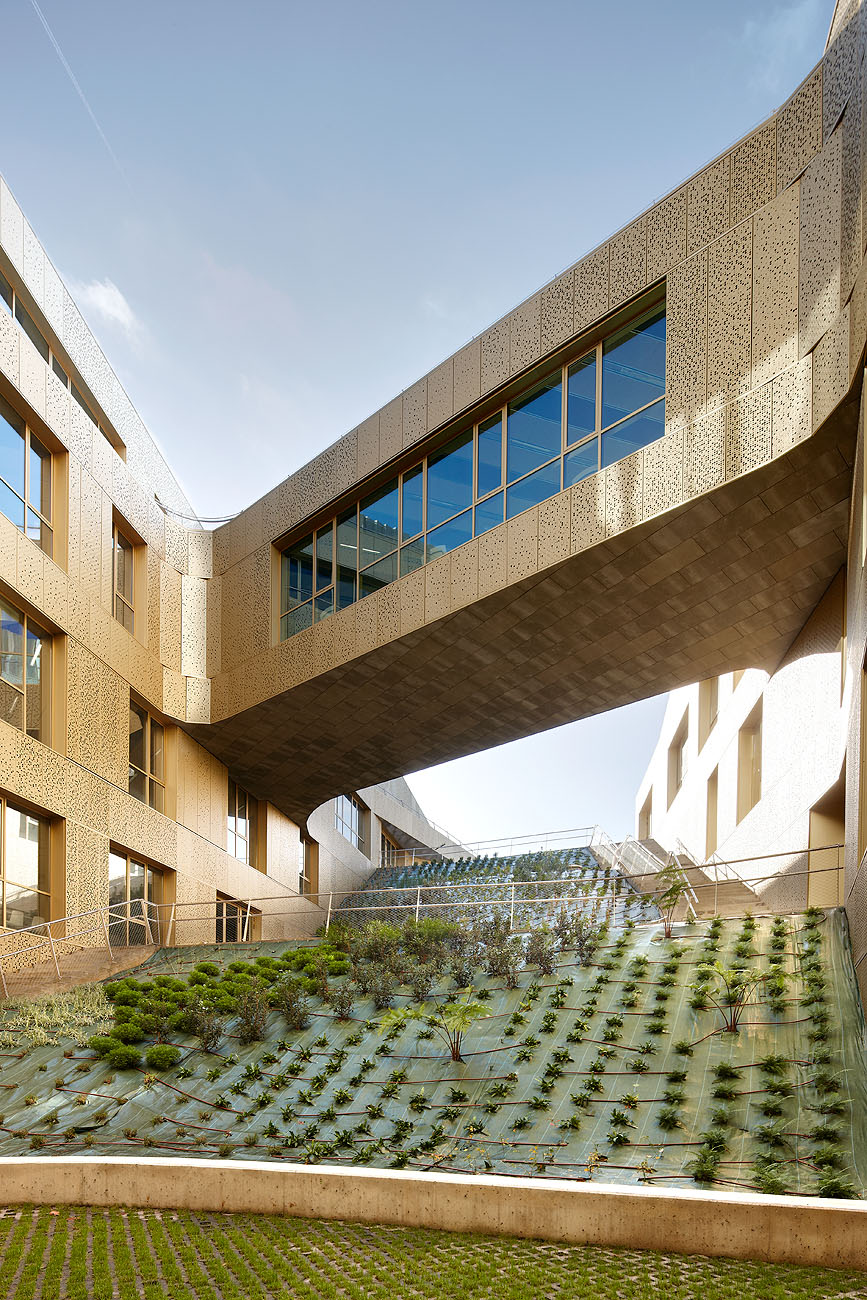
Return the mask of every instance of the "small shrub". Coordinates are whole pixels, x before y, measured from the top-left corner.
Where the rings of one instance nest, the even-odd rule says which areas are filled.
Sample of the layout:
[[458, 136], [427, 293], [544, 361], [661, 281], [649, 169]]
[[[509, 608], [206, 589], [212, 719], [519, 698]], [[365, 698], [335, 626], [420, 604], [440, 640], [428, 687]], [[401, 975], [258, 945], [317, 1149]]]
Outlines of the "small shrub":
[[181, 1052], [179, 1048], [170, 1044], [157, 1044], [147, 1049], [145, 1059], [148, 1066], [157, 1070], [165, 1070], [173, 1068], [181, 1060]]
[[114, 1069], [120, 1070], [137, 1068], [141, 1061], [141, 1054], [132, 1046], [124, 1044], [118, 1044], [105, 1057], [108, 1064]]
[[268, 1005], [263, 987], [259, 981], [254, 981], [239, 995], [237, 1006], [239, 1025], [239, 1037], [242, 1044], [260, 1041], [265, 1037], [268, 1009]]

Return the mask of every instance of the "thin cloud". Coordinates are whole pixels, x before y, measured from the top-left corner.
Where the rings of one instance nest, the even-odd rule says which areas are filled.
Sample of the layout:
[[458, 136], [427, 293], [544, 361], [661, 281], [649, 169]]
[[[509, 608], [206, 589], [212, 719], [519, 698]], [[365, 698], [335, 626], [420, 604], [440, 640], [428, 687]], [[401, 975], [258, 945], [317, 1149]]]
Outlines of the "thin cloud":
[[816, 62], [822, 50], [815, 46], [816, 32], [826, 18], [827, 5], [824, 0], [796, 0], [795, 3], [778, 5], [760, 18], [750, 18], [744, 23], [740, 38], [754, 62], [749, 82], [754, 90], [775, 94], [785, 93], [793, 88], [790, 84], [793, 64], [799, 63], [806, 55], [813, 54]]
[[124, 335], [128, 342], [136, 345], [144, 337], [145, 329], [122, 292], [114, 282], [107, 278], [88, 282], [69, 281], [70, 293], [87, 316]]

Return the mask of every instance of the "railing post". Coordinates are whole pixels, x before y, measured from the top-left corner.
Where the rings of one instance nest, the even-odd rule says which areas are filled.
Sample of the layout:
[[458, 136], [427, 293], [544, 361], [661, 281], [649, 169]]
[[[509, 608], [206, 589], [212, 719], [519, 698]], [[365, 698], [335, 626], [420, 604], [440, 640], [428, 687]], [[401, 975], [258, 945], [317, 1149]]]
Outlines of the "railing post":
[[170, 913], [168, 932], [166, 942], [166, 946], [169, 946], [168, 940], [170, 935], [173, 945], [176, 941], [175, 928], [176, 903], [172, 903]]
[[510, 923], [510, 935], [514, 930], [515, 893], [515, 882], [513, 881], [511, 885]]
[[421, 887], [418, 887], [417, 891], [417, 895], [415, 911], [415, 920], [417, 924], [419, 920], [420, 905]]
[[51, 932], [51, 926], [49, 922], [47, 929], [48, 938], [53, 962], [58, 980], [60, 979], [60, 970], [53, 939]]
[[252, 904], [248, 901], [247, 909], [244, 922], [242, 942], [247, 942], [248, 940], [250, 918], [251, 916]]
[[153, 940], [148, 909], [148, 905], [145, 899], [140, 900], [143, 923], [148, 944], [152, 944]]
[[101, 913], [102, 923], [106, 947], [107, 947], [110, 958], [113, 958], [113, 954], [109, 936], [109, 929], [105, 909], [101, 909]]
[[719, 865], [715, 861], [714, 866], [714, 904], [713, 915], [718, 916], [718, 894], [719, 872]]
[[329, 901], [326, 920], [325, 933], [327, 937], [329, 931], [333, 900], [333, 890], [329, 895]]

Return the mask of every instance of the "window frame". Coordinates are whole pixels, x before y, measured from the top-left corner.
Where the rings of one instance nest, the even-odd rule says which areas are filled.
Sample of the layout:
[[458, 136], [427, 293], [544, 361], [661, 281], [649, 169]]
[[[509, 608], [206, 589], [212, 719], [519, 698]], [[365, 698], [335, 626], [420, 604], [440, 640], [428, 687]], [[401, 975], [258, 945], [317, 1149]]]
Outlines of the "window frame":
[[369, 811], [355, 793], [336, 795], [335, 802], [335, 828], [341, 836], [366, 856], [368, 839], [367, 828], [367, 817]]
[[[247, 865], [258, 869], [258, 823], [259, 801], [245, 788], [229, 774], [228, 781], [226, 842], [226, 850], [231, 857]], [[244, 819], [248, 830], [247, 836], [243, 835], [237, 830], [238, 816], [239, 792], [243, 795], [246, 802], [246, 815]], [[237, 852], [239, 842], [244, 845], [245, 851], [243, 856]]]
[[[129, 706], [131, 720], [134, 711], [143, 715], [144, 722], [142, 743], [145, 768], [132, 762], [132, 744], [133, 730], [130, 724], [129, 781], [128, 793], [133, 797], [158, 812], [167, 815], [167, 728], [164, 722], [154, 716], [146, 705], [140, 702], [131, 692]], [[156, 775], [152, 768], [153, 744], [153, 726], [159, 727], [162, 734], [162, 777]], [[144, 779], [147, 798], [143, 798], [132, 789], [134, 772]], [[155, 803], [153, 798], [154, 791], [161, 791], [161, 798]]]
[[[603, 389], [604, 357], [623, 336], [668, 315], [664, 287], [657, 286], [639, 300], [595, 327], [593, 336], [568, 345], [509, 388], [496, 401], [478, 405], [470, 422], [450, 426], [422, 455], [355, 487], [355, 501], [346, 501], [342, 509], [275, 543], [278, 558], [275, 577], [275, 641], [281, 642], [427, 564], [604, 468], [609, 436], [657, 408], [662, 417], [658, 434], [632, 449], [636, 451], [665, 436], [665, 370], [661, 375], [662, 393], [610, 423], [603, 424]], [[535, 392], [559, 385], [560, 415], [559, 447], [555, 454], [508, 480], [509, 414]], [[429, 475], [431, 465], [440, 464], [453, 444], [463, 444], [468, 438], [471, 449], [469, 501], [431, 523]], [[392, 484], [397, 497], [395, 545], [367, 565], [361, 565], [361, 506], [366, 499], [391, 492]], [[594, 429], [569, 442], [569, 377], [574, 367], [592, 356], [595, 364]], [[355, 600], [339, 603], [337, 587], [338, 545], [337, 525], [354, 511], [356, 519]], [[498, 420], [500, 427], [500, 484], [479, 494], [480, 439]], [[291, 597], [284, 567], [289, 552], [309, 549], [312, 557], [311, 591], [301, 599]], [[410, 534], [405, 530], [405, 483], [422, 471], [422, 528]], [[320, 586], [318, 575], [319, 537], [332, 529], [332, 587]], [[574, 478], [569, 478], [569, 458], [595, 443], [594, 464]], [[556, 477], [556, 487], [540, 478], [536, 487], [530, 480], [546, 471]], [[520, 501], [522, 486], [530, 499], [510, 511], [510, 501]], [[466, 515], [468, 528], [454, 528]], [[433, 546], [430, 541], [437, 530], [444, 530]]]
[[[40, 743], [51, 746], [52, 740], [53, 668], [54, 634], [39, 620], [34, 619], [26, 609], [19, 608], [0, 591], [0, 633], [2, 633], [2, 610], [4, 606], [16, 616], [22, 627], [21, 685], [2, 676], [2, 684], [20, 694], [23, 725], [16, 728]], [[40, 679], [39, 683], [41, 728], [42, 735], [35, 735], [28, 727], [28, 696], [34, 687], [27, 681], [28, 641], [28, 630], [34, 627], [40, 635]], [[8, 655], [16, 655], [15, 651], [4, 651], [0, 639], [0, 666]], [[3, 719], [9, 725], [15, 727], [14, 722]]]
[[[22, 438], [23, 458], [23, 494], [0, 475], [0, 481], [7, 491], [19, 501], [23, 508], [23, 525], [19, 525], [3, 511], [4, 517], [52, 559], [55, 554], [55, 535], [57, 526], [55, 505], [57, 470], [55, 452], [8, 400], [0, 394], [0, 417]], [[31, 467], [33, 455], [39, 456], [40, 452], [32, 447], [35, 440], [48, 463], [48, 514], [31, 502]], [[32, 536], [29, 515], [32, 511], [42, 525], [39, 538]], [[44, 533], [47, 529], [48, 546], [44, 545]]]
[[[0, 792], [0, 931], [10, 932], [25, 931], [47, 925], [53, 918], [54, 883], [52, 865], [52, 833], [56, 819], [43, 812], [35, 810], [16, 798]], [[39, 822], [43, 828], [37, 841], [37, 884], [35, 889], [8, 878], [8, 848], [7, 841], [10, 810], [22, 816]], [[47, 899], [47, 914], [25, 926], [9, 926], [8, 918], [7, 888], [9, 884], [36, 895], [37, 900]], [[48, 882], [47, 890], [39, 887], [44, 869]], [[44, 861], [39, 857], [44, 850]]]
[[[114, 618], [132, 635], [136, 635], [136, 621], [135, 604], [137, 592], [136, 570], [137, 564], [137, 544], [126, 525], [115, 516], [112, 528], [112, 610]], [[128, 562], [129, 578], [129, 598], [119, 589], [118, 574], [119, 569], [118, 560], [119, 552], [128, 550], [129, 556]], [[120, 614], [128, 614], [129, 624]]]
[[[113, 916], [109, 911], [108, 921], [110, 942], [119, 946], [132, 946], [141, 942], [147, 944], [160, 943], [168, 927], [164, 926], [161, 912], [157, 910], [154, 918], [151, 907], [158, 909], [166, 903], [167, 886], [171, 873], [170, 869], [154, 862], [140, 854], [131, 852], [111, 842], [109, 847], [108, 882], [111, 890], [113, 860], [123, 860], [125, 865], [125, 896], [123, 900], [111, 900], [109, 891], [109, 909], [114, 908], [122, 909], [122, 915]], [[131, 875], [130, 868], [133, 864], [143, 869], [143, 893], [141, 899], [131, 897]], [[150, 897], [151, 876], [159, 878], [159, 898]], [[142, 901], [141, 920], [132, 915], [132, 903]]]

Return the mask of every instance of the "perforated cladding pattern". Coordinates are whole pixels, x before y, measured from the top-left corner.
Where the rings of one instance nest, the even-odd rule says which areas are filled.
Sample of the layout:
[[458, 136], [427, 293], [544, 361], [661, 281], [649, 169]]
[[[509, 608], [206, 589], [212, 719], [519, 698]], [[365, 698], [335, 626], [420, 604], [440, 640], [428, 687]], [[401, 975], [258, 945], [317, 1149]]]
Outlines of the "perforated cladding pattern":
[[809, 161], [820, 150], [822, 143], [822, 75], [820, 67], [802, 86], [780, 110], [777, 117], [777, 190], [783, 190], [802, 174]]
[[846, 108], [842, 125], [841, 160], [841, 301], [845, 302], [851, 294], [862, 261], [861, 138], [861, 80], [859, 76], [855, 82], [852, 95]]
[[797, 359], [798, 327], [799, 187], [796, 183], [755, 215], [753, 226], [753, 293], [752, 354], [753, 383], [758, 386], [766, 382]]
[[745, 221], [713, 243], [708, 250], [707, 398], [708, 406], [712, 408], [746, 391], [750, 386], [752, 283], [752, 222]]
[[15, 581], [18, 590], [27, 601], [39, 609], [44, 607], [43, 577], [44, 573], [44, 554], [39, 547], [22, 533], [17, 534], [17, 564]]
[[19, 349], [19, 389], [27, 402], [44, 420], [46, 399], [46, 366], [27, 337], [22, 334]]
[[711, 490], [723, 482], [725, 475], [725, 436], [726, 414], [722, 408], [694, 422], [684, 432], [684, 497], [689, 498]]
[[405, 448], [411, 446], [425, 435], [427, 431], [427, 379], [423, 378], [403, 393], [403, 444]]
[[[161, 662], [168, 667], [180, 672], [181, 660], [181, 636], [182, 580], [181, 575], [169, 565], [161, 563], [159, 580], [160, 596], [159, 654]], [[229, 584], [230, 597], [235, 584], [236, 576], [233, 569], [222, 581]], [[240, 607], [235, 603], [230, 607], [236, 610]], [[224, 628], [224, 637], [229, 629]]]
[[114, 671], [74, 639], [69, 639], [67, 664], [68, 754], [75, 762], [111, 782], [125, 787], [128, 780], [129, 688]]
[[405, 635], [423, 625], [425, 620], [425, 578], [424, 569], [420, 569], [400, 580], [398, 584], [400, 595], [401, 634]]
[[726, 410], [726, 478], [732, 478], [756, 468], [772, 455], [772, 387], [769, 383], [728, 406]]
[[540, 311], [540, 295], [537, 294], [517, 308], [509, 317], [510, 335], [510, 373], [515, 374], [539, 359], [541, 347]]
[[731, 177], [730, 216], [733, 224], [737, 224], [773, 198], [776, 192], [776, 123], [772, 120], [763, 125], [733, 150], [731, 157]]
[[649, 211], [647, 218], [647, 280], [652, 282], [660, 277], [670, 268], [685, 258], [687, 233], [687, 189], [685, 188], [669, 196]]
[[800, 221], [799, 346], [799, 357], [811, 350], [836, 318], [839, 310], [840, 264], [840, 194], [842, 133], [838, 129], [827, 143], [821, 153], [809, 164], [801, 184]]
[[609, 274], [609, 306], [613, 308], [639, 292], [647, 282], [646, 218], [643, 216], [609, 240], [610, 269]]
[[810, 436], [812, 429], [811, 409], [812, 405], [812, 366], [813, 354], [808, 354], [805, 358], [772, 380], [773, 455], [778, 456]]
[[639, 450], [606, 468], [606, 529], [608, 536], [634, 526], [640, 522], [642, 517], [642, 501], [643, 453]]
[[507, 522], [507, 576], [510, 583], [529, 576], [538, 570], [538, 507], [533, 507]]
[[708, 244], [728, 229], [729, 223], [731, 165], [730, 156], [726, 155], [704, 171], [687, 185], [687, 235], [686, 254], [690, 255]]
[[571, 488], [571, 548], [573, 553], [579, 552], [602, 541], [607, 536], [605, 498], [606, 494], [606, 470], [586, 478]]
[[24, 238], [23, 234], [24, 222], [22, 213], [4, 180], [0, 179], [0, 242], [15, 268], [23, 275], [24, 259]]
[[5, 311], [0, 311], [0, 367], [9, 380], [17, 387], [19, 382], [19, 346], [20, 332], [14, 321]]
[[666, 421], [670, 428], [682, 427], [704, 408], [706, 396], [707, 355], [707, 277], [708, 255], [706, 250], [692, 256], [669, 274], [667, 282], [666, 321], [667, 337], [666, 360]]
[[451, 556], [446, 554], [424, 567], [425, 581], [425, 621], [430, 622], [445, 616], [451, 609]]
[[182, 595], [181, 670], [185, 675], [193, 677], [203, 677], [206, 672], [207, 638], [206, 615], [207, 611], [206, 580], [182, 575]]
[[399, 638], [401, 632], [401, 618], [400, 593], [396, 584], [391, 584], [383, 589], [379, 594], [380, 598], [377, 613], [377, 629], [379, 644]]
[[429, 430], [434, 429], [451, 417], [454, 412], [454, 379], [452, 358], [450, 358], [429, 374], [427, 381], [427, 425]]
[[858, 74], [859, 14], [860, 5], [855, 2], [850, 4], [839, 28], [825, 53], [821, 67], [822, 123], [825, 137], [829, 136], [838, 122]]
[[31, 293], [37, 304], [41, 309], [44, 298], [44, 253], [30, 225], [25, 220], [23, 224], [23, 262], [24, 268], [23, 277], [25, 284]]
[[186, 717], [188, 721], [203, 724], [210, 722], [210, 681], [202, 677], [187, 677], [186, 682]]
[[540, 297], [540, 318], [541, 350], [543, 354], [549, 352], [569, 338], [573, 332], [574, 310], [573, 306], [574, 284], [574, 275], [571, 269], [543, 288]]
[[818, 427], [845, 396], [849, 385], [849, 305], [843, 309], [833, 328], [828, 330], [819, 342], [813, 352], [812, 420], [814, 429]]
[[359, 479], [366, 477], [375, 470], [379, 462], [379, 412], [359, 424], [357, 431], [357, 475]]
[[163, 697], [162, 710], [167, 716], [181, 720], [185, 720], [186, 697], [186, 680], [180, 673], [168, 668], [163, 668]]
[[[109, 900], [108, 881], [109, 837], [74, 821], [67, 821], [66, 826], [66, 858], [64, 911], [66, 915], [73, 916], [107, 906]], [[98, 934], [92, 937], [95, 944], [102, 941]], [[85, 936], [84, 942], [91, 937]]]
[[684, 432], [677, 429], [644, 448], [643, 467], [643, 515], [646, 519], [668, 510], [681, 502], [683, 498], [683, 450]]
[[507, 529], [508, 525], [504, 523], [480, 537], [478, 541], [478, 592], [480, 598], [502, 588], [507, 583]]
[[481, 394], [487, 393], [501, 384], [509, 378], [509, 323], [508, 319], [499, 322], [481, 336]]
[[356, 634], [356, 653], [361, 654], [370, 652], [380, 644], [378, 630], [378, 607], [380, 592], [375, 592], [358, 602], [355, 624]]
[[475, 339], [454, 356], [454, 409], [456, 413], [478, 400], [480, 393], [480, 365], [481, 345], [480, 340]]
[[579, 332], [605, 314], [609, 308], [609, 245], [605, 244], [577, 263], [573, 270], [574, 290], [574, 332]]
[[332, 626], [334, 664], [345, 663], [356, 656], [356, 605], [352, 604], [349, 608], [335, 613], [331, 618]]
[[451, 609], [457, 609], [476, 600], [478, 595], [479, 556], [478, 551], [480, 541], [476, 539], [461, 546], [451, 553], [451, 570], [450, 574], [451, 590]]
[[540, 569], [551, 565], [568, 558], [571, 553], [571, 512], [572, 500], [570, 490], [567, 489], [538, 506], [538, 565]]
[[381, 409], [379, 415], [379, 463], [383, 463], [398, 455], [403, 450], [403, 402], [401, 397], [397, 397]]

